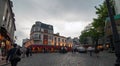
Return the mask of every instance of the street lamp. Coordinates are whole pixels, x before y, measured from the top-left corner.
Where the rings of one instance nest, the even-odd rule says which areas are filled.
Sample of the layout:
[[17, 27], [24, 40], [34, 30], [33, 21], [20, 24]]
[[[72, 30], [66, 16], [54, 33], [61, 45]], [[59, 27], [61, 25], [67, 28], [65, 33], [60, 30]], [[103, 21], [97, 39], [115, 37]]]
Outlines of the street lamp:
[[119, 36], [116, 26], [114, 18], [112, 9], [110, 4], [110, 0], [106, 0], [106, 2], [107, 6], [110, 19], [112, 32], [113, 36], [113, 41], [115, 48], [115, 54], [117, 58], [116, 61], [115, 66], [120, 66], [120, 43]]

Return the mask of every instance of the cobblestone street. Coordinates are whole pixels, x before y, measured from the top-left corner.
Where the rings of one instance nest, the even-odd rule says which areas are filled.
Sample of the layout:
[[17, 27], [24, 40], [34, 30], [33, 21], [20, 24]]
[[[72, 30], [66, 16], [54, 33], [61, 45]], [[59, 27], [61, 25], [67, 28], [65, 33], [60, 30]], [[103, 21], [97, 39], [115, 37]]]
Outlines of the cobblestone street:
[[[101, 52], [98, 58], [95, 56], [95, 53], [91, 58], [88, 53], [73, 53], [75, 54], [71, 53], [62, 54], [58, 53], [45, 53], [45, 54], [43, 53], [33, 54], [33, 56], [31, 56], [27, 58], [27, 57], [22, 59], [21, 62], [18, 63], [18, 66], [114, 66], [115, 60], [115, 58], [114, 53]], [[11, 65], [6, 65], [9, 66]]]

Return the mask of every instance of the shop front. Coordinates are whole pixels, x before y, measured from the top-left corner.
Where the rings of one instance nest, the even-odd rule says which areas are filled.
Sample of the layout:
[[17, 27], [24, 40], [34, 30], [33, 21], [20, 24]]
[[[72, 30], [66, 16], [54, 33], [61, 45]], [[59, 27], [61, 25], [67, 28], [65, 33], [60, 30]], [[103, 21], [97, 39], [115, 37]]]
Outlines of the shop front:
[[7, 32], [4, 28], [1, 27], [0, 30], [0, 56], [4, 56], [3, 57], [7, 55], [8, 50], [12, 47], [11, 44], [12, 42]]
[[54, 52], [59, 52], [59, 51], [61, 47], [62, 46], [58, 46], [48, 45], [32, 45], [28, 47], [32, 47], [32, 52], [36, 53], [39, 52], [45, 52], [43, 51], [51, 53]]
[[[112, 33], [110, 19], [108, 18], [106, 18], [105, 27], [105, 34], [106, 42], [109, 42], [109, 44], [107, 43], [106, 47], [108, 47], [110, 51], [114, 51], [115, 49], [113, 41], [113, 34]], [[117, 31], [120, 37], [120, 14], [118, 14], [114, 16], [115, 23], [116, 25]]]
[[[28, 47], [32, 47], [32, 51], [33, 53], [46, 52], [52, 53], [55, 52], [59, 52], [59, 50], [62, 49], [60, 48], [64, 46], [58, 46], [50, 45], [31, 45]], [[71, 47], [69, 47], [65, 46], [67, 49], [67, 51], [71, 51]]]

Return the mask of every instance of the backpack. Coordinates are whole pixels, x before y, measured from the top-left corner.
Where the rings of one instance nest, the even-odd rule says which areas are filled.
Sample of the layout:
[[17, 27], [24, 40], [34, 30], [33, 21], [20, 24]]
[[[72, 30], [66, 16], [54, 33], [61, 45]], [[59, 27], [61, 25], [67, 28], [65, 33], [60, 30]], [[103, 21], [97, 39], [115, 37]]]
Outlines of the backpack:
[[17, 54], [16, 54], [18, 50], [18, 48], [12, 56], [10, 61], [17, 61], [17, 62], [21, 61], [20, 55], [19, 57]]

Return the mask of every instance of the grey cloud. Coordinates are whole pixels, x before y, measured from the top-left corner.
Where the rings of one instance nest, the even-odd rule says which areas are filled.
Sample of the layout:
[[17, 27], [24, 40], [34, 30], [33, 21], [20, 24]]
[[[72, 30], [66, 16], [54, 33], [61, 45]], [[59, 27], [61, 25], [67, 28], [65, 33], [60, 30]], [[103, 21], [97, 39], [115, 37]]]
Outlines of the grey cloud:
[[23, 38], [26, 38], [27, 37], [23, 31], [19, 30], [17, 30], [15, 34], [16, 37], [17, 35], [17, 39], [16, 41], [19, 45], [23, 45], [21, 43]]
[[[79, 34], [81, 30], [81, 28], [71, 28], [71, 31], [66, 30], [65, 29], [65, 25], [63, 24], [67, 23], [70, 24], [68, 23], [77, 22], [81, 22], [85, 24], [87, 24], [91, 22], [94, 17], [96, 17], [95, 13], [95, 9], [94, 6], [96, 6], [103, 2], [105, 0], [13, 0], [14, 5], [13, 9], [16, 16], [15, 15], [16, 22], [17, 32], [16, 30], [16, 35], [19, 37], [18, 41], [18, 42], [22, 41], [20, 40], [19, 39], [21, 39], [25, 38], [29, 36], [30, 30], [35, 21], [39, 21], [38, 20], [45, 23], [50, 24], [54, 26], [54, 30], [61, 33], [61, 35], [66, 36], [74, 36], [79, 35]], [[72, 31], [74, 29], [78, 29], [73, 32]], [[83, 27], [85, 26], [80, 26]]]
[[[36, 18], [43, 19], [47, 19], [52, 18], [60, 20], [63, 20], [71, 22], [82, 20], [80, 21], [90, 21], [88, 20], [93, 18], [94, 15], [95, 17], [95, 11], [94, 13], [95, 9], [94, 6], [95, 6], [99, 5], [95, 3], [99, 2], [103, 2], [102, 1], [94, 0], [15, 0], [20, 2], [17, 5], [17, 1], [16, 3], [16, 6], [18, 6], [21, 8], [15, 8], [19, 10], [16, 11], [20, 11], [24, 14], [22, 15], [26, 14], [28, 16], [32, 16]], [[70, 17], [67, 17], [70, 15], [68, 14], [74, 14]]]

